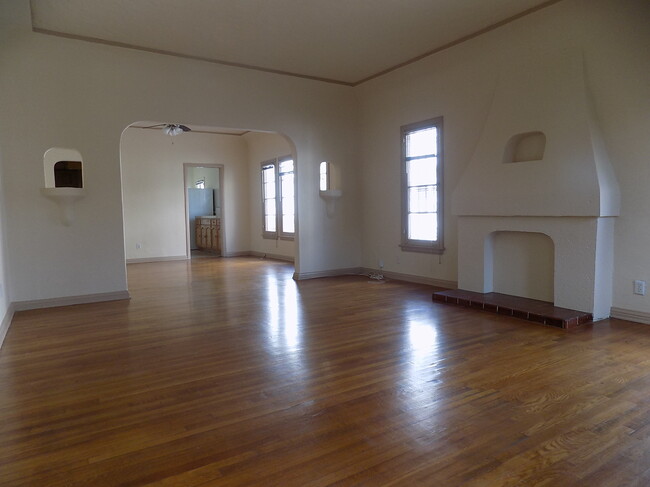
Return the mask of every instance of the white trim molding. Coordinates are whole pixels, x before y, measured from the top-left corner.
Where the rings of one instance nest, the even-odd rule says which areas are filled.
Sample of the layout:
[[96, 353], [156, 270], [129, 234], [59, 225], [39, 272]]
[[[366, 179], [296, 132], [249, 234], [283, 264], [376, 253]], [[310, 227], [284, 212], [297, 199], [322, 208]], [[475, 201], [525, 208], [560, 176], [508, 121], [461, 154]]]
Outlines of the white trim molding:
[[15, 307], [13, 303], [10, 303], [8, 309], [7, 308], [4, 318], [0, 322], [0, 347], [1, 347], [7, 334], [11, 324], [15, 311]]
[[130, 299], [130, 295], [128, 291], [117, 291], [115, 292], [102, 293], [73, 296], [24, 301], [17, 301], [12, 303], [14, 311], [21, 311], [72, 305], [93, 303], [120, 300], [126, 300]]
[[160, 262], [167, 261], [171, 261], [188, 260], [188, 258], [185, 254], [181, 256], [177, 256], [157, 257], [146, 258], [126, 259], [127, 264], [145, 263]]
[[650, 324], [650, 313], [620, 308], [615, 307], [611, 307], [610, 316], [614, 318], [630, 321], [646, 324]]

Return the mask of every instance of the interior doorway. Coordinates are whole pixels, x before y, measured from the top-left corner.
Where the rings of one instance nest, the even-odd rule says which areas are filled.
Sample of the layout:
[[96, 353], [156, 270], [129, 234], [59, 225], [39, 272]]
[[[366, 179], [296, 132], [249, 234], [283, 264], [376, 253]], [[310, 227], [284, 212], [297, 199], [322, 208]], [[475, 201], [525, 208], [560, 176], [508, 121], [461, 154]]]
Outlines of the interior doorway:
[[187, 163], [183, 164], [184, 172], [184, 185], [186, 224], [187, 258], [204, 257], [216, 257], [224, 254], [225, 239], [223, 234], [225, 226], [223, 220], [223, 165], [213, 165]]

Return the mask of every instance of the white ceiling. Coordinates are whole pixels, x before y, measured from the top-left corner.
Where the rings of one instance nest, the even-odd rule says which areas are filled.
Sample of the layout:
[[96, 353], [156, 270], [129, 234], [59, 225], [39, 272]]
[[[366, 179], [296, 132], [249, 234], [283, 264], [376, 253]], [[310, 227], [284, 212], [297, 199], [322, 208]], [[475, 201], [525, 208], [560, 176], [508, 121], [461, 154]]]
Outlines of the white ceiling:
[[33, 27], [35, 31], [110, 42], [137, 48], [160, 51], [227, 63], [350, 84], [355, 84], [396, 66], [460, 40], [538, 7], [555, 3], [560, 0], [178, 0], [31, 0]]

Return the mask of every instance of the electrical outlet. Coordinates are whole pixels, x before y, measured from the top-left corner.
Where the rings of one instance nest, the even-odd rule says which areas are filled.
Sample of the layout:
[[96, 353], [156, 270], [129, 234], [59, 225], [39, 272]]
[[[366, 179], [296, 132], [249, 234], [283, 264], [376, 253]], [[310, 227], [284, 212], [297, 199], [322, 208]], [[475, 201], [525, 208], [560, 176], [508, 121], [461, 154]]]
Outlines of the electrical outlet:
[[135, 249], [141, 249], [142, 245], [141, 243], [136, 243], [135, 247], [137, 248]]
[[379, 260], [378, 264], [380, 269], [383, 269], [384, 265], [384, 261], [383, 260]]
[[635, 280], [634, 283], [634, 294], [641, 295], [646, 295], [646, 281], [640, 280]]

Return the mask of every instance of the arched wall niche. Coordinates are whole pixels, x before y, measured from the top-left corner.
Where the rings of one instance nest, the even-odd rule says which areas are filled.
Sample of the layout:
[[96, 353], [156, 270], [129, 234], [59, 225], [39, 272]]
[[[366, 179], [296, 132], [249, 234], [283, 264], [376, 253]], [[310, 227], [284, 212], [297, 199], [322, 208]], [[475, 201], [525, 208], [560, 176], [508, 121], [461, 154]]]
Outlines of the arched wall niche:
[[516, 134], [508, 140], [504, 153], [503, 163], [513, 163], [537, 161], [543, 160], [546, 146], [546, 137], [544, 133], [539, 131]]
[[82, 157], [79, 151], [72, 149], [54, 147], [47, 150], [44, 155], [44, 170], [45, 188], [66, 187], [83, 188], [83, 164]]

